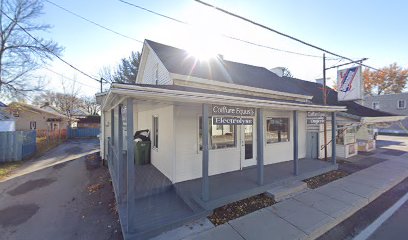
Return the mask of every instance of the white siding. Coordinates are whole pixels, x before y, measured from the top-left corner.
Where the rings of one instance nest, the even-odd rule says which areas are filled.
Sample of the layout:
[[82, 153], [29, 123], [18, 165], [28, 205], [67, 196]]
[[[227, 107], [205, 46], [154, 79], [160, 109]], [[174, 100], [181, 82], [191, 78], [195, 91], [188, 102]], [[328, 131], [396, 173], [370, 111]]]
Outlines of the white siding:
[[[159, 120], [159, 127], [158, 125], [159, 132], [158, 149], [151, 149], [151, 161], [153, 165], [165, 175], [169, 179], [174, 182], [174, 172], [175, 148], [175, 140], [173, 106], [159, 107], [152, 110], [142, 111], [138, 112], [137, 117], [137, 130], [147, 129], [152, 130], [152, 116], [158, 116]], [[151, 135], [154, 133], [150, 132], [150, 137], [154, 137]]]
[[[270, 164], [286, 161], [293, 160], [293, 154], [294, 150], [293, 145], [293, 112], [289, 111], [284, 112], [282, 111], [265, 111], [264, 116], [264, 125], [266, 129], [266, 119], [272, 117], [285, 117], [289, 118], [290, 129], [289, 132], [290, 135], [289, 142], [285, 142], [266, 144], [265, 142], [264, 151], [264, 161], [265, 165]], [[299, 145], [298, 154], [299, 158], [306, 158], [306, 113], [302, 112], [298, 112], [298, 147]]]
[[[201, 107], [197, 106], [197, 107], [176, 106], [175, 109], [176, 143], [176, 182], [179, 182], [196, 178], [200, 178], [202, 175], [202, 153], [199, 149], [198, 141], [199, 137], [198, 128], [199, 130], [199, 116], [201, 116]], [[226, 149], [210, 150], [209, 157], [209, 175], [213, 175], [233, 171], [240, 169], [240, 148], [236, 147]], [[239, 143], [239, 129], [237, 132], [237, 144]]]
[[[175, 182], [178, 182], [201, 177], [202, 172], [202, 153], [199, 149], [198, 142], [198, 120], [201, 113], [201, 107], [187, 107], [175, 106], [175, 112], [176, 146], [176, 174]], [[209, 159], [209, 175], [239, 170], [241, 169], [241, 152], [239, 146], [235, 148], [214, 150], [210, 150]], [[291, 135], [290, 142], [270, 144], [265, 145], [265, 164], [269, 164], [293, 160], [293, 137]], [[304, 158], [306, 155], [306, 114], [299, 111], [299, 158]], [[293, 134], [293, 112], [265, 112], [265, 117], [264, 122], [266, 122], [266, 118], [274, 116], [279, 117], [290, 117], [290, 135]], [[240, 143], [240, 129], [238, 126], [237, 131], [237, 142]]]
[[[156, 76], [158, 79], [158, 85], [166, 85], [173, 84], [168, 71], [167, 70], [154, 52], [155, 51], [149, 50], [148, 54], [143, 72], [141, 83], [146, 84], [152, 84], [156, 85]], [[156, 73], [157, 70], [157, 75]]]

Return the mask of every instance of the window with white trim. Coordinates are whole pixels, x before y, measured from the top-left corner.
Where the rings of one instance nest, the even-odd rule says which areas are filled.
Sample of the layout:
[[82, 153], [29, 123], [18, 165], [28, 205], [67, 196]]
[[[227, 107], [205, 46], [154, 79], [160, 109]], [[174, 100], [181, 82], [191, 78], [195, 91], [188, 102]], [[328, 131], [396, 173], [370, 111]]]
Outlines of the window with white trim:
[[[212, 118], [210, 117], [208, 118], [209, 132], [209, 148], [212, 149], [218, 149], [233, 148], [237, 146], [236, 126], [232, 125], [216, 125], [212, 124]], [[202, 118], [200, 115], [199, 120], [199, 149], [202, 150]]]
[[153, 148], [158, 149], [159, 135], [158, 136], [159, 126], [159, 120], [158, 116], [153, 116], [152, 119], [152, 133], [153, 137], [152, 142], [153, 140], [152, 144]]
[[379, 102], [372, 102], [372, 109], [379, 110], [377, 109], [381, 109], [380, 108]]
[[405, 109], [406, 107], [406, 100], [401, 99], [399, 100], [398, 101], [397, 108], [400, 109]]

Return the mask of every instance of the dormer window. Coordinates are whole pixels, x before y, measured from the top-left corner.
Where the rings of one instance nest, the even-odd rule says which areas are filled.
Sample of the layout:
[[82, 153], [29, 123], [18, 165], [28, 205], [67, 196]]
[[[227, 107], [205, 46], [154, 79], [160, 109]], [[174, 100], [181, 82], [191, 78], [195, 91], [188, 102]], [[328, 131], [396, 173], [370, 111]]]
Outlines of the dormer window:
[[399, 109], [405, 109], [406, 107], [406, 100], [398, 100], [397, 107]]

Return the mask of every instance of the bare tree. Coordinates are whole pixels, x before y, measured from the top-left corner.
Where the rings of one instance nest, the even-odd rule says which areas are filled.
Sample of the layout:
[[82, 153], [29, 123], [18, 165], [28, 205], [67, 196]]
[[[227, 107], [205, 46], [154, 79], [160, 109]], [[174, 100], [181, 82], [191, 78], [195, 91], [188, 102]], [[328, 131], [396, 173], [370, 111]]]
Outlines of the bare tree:
[[83, 107], [90, 115], [99, 115], [100, 110], [100, 106], [96, 101], [95, 97], [85, 96], [84, 95], [81, 99]]
[[42, 13], [43, 5], [40, 0], [0, 0], [0, 94], [13, 98], [31, 91], [39, 90], [43, 87], [40, 81], [36, 83], [32, 83], [33, 72], [53, 58], [55, 55], [60, 56], [63, 48], [51, 40], [46, 40], [42, 38], [37, 38], [33, 39], [29, 34], [41, 31], [47, 31], [52, 27], [49, 25], [35, 23], [35, 19], [39, 17]]

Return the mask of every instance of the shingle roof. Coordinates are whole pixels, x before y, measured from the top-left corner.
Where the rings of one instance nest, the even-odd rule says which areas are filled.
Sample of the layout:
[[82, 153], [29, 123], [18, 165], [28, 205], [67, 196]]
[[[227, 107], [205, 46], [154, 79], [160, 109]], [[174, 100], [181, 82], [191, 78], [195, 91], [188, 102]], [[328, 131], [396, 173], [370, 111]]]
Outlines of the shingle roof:
[[187, 51], [148, 40], [145, 40], [148, 44], [156, 53], [169, 72], [183, 75], [187, 75], [201, 78], [214, 80], [222, 82], [231, 83], [255, 87], [260, 87], [276, 91], [297, 94], [302, 94], [302, 91], [295, 87], [291, 83], [285, 84], [281, 84], [280, 77], [266, 68], [234, 62], [218, 58], [211, 59], [207, 61], [200, 61], [196, 58], [190, 55]]
[[[323, 104], [322, 87], [320, 84], [308, 81], [287, 77], [280, 77], [266, 68], [239, 63], [234, 62], [218, 58], [207, 61], [200, 62], [197, 58], [190, 56], [187, 51], [155, 42], [150, 40], [145, 40], [148, 44], [155, 52], [169, 72], [183, 75], [187, 75], [205, 79], [209, 79], [218, 81], [271, 90], [288, 93], [298, 94], [302, 95], [313, 96], [312, 102], [319, 105]], [[375, 117], [394, 116], [393, 114], [371, 109], [363, 106], [353, 101], [345, 101], [341, 102], [337, 101], [337, 92], [328, 87], [327, 105], [347, 106], [347, 113], [357, 116], [364, 117]]]

